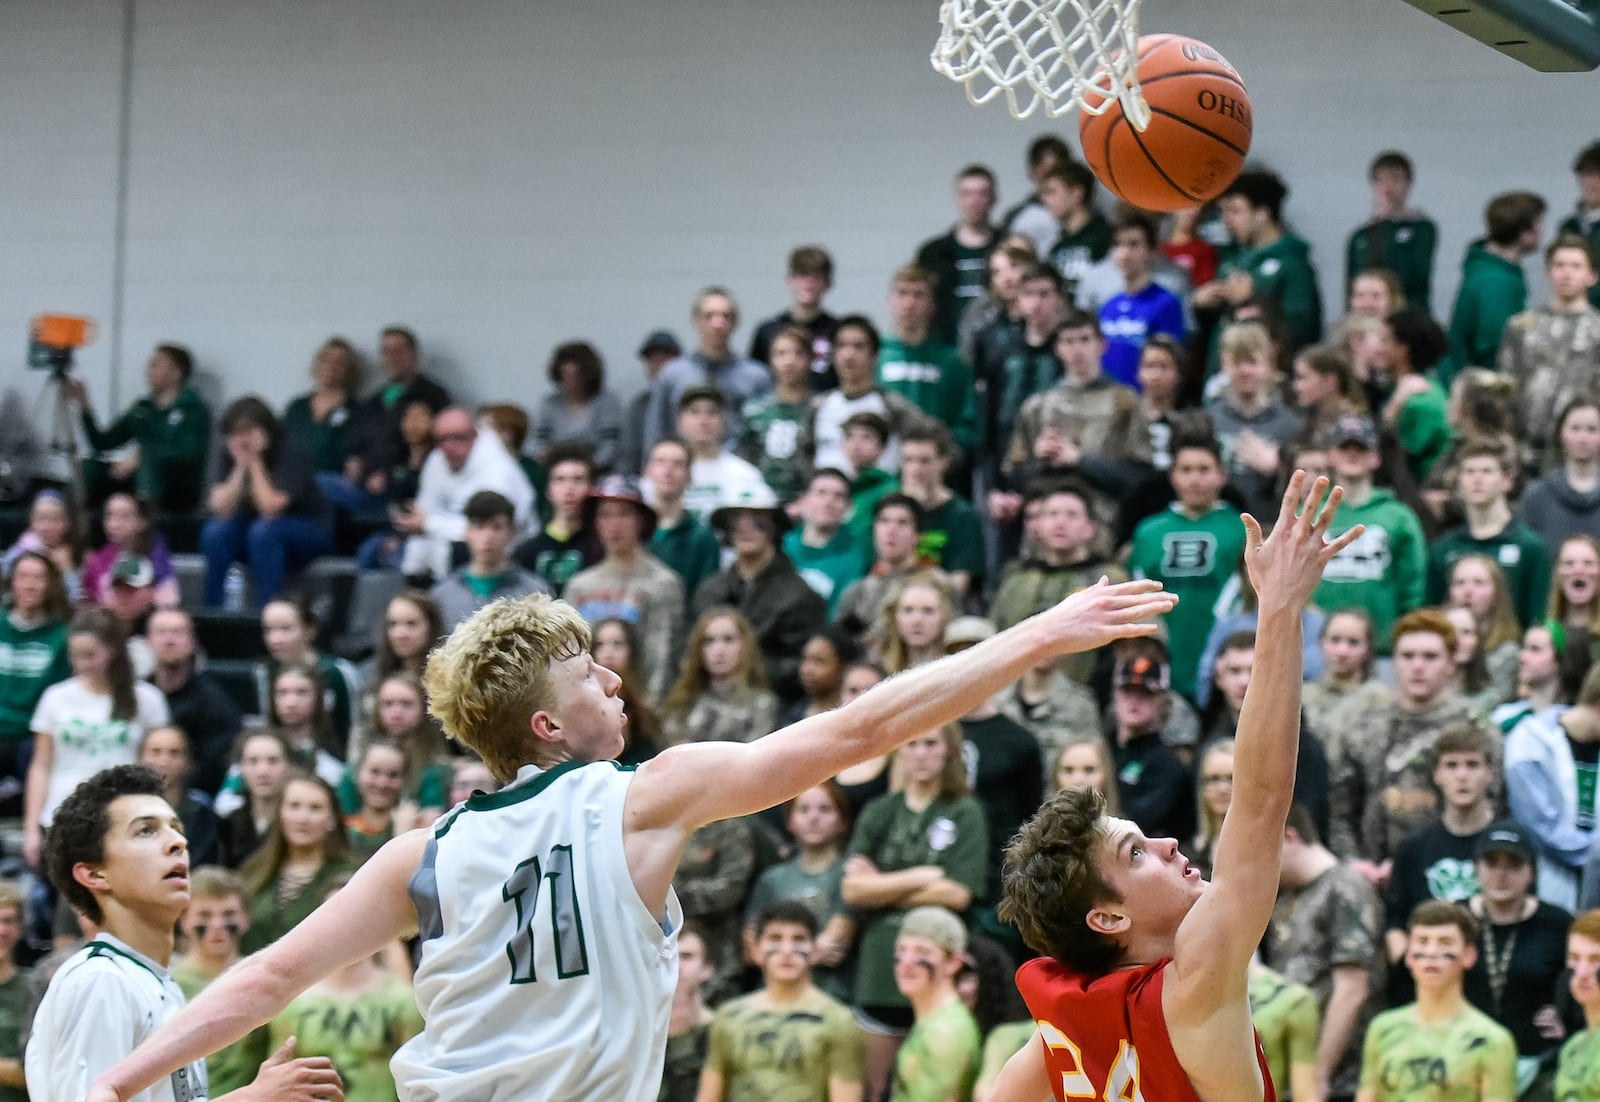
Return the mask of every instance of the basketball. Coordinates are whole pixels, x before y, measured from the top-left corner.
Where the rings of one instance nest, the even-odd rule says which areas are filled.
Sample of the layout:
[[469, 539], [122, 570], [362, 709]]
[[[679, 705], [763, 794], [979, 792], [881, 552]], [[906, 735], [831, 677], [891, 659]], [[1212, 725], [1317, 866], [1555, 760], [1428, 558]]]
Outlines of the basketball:
[[[1137, 77], [1153, 116], [1145, 132], [1135, 130], [1116, 101], [1101, 114], [1081, 113], [1080, 134], [1084, 158], [1098, 179], [1115, 195], [1141, 209], [1166, 212], [1196, 207], [1217, 196], [1238, 174], [1248, 153], [1252, 132], [1251, 105], [1243, 82], [1235, 68], [1213, 48], [1197, 40], [1173, 34], [1153, 34], [1138, 39]], [[1088, 90], [1084, 103], [1094, 107], [1105, 99]]]

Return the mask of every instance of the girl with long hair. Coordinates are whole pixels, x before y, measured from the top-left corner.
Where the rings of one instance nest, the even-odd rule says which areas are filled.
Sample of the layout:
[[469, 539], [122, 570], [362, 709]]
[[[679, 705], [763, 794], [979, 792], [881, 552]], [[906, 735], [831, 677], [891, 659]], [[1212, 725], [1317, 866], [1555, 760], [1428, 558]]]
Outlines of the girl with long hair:
[[638, 764], [653, 757], [660, 749], [661, 722], [656, 712], [642, 692], [636, 669], [635, 657], [640, 654], [640, 644], [637, 630], [631, 622], [615, 617], [597, 621], [592, 630], [592, 655], [596, 663], [616, 673], [622, 682], [619, 692], [628, 720], [624, 733], [625, 745], [617, 760], [623, 764]]
[[1328, 615], [1317, 641], [1322, 657], [1322, 676], [1302, 687], [1302, 707], [1306, 714], [1324, 717], [1334, 707], [1356, 696], [1380, 700], [1389, 698], [1390, 692], [1374, 675], [1376, 651], [1375, 629], [1371, 617], [1363, 608], [1341, 609]]
[[12, 561], [4, 586], [4, 609], [0, 613], [0, 778], [11, 779], [10, 792], [0, 796], [0, 815], [21, 816], [23, 771], [18, 756], [29, 740], [35, 709], [47, 688], [72, 676], [67, 643], [71, 607], [60, 569], [49, 555], [41, 551], [24, 551]]
[[[843, 770], [833, 778], [833, 782], [839, 789], [849, 807], [852, 820], [856, 818], [864, 806], [874, 798], [886, 794], [890, 787], [890, 754], [872, 758]], [[846, 668], [841, 679], [840, 706], [844, 706], [885, 679], [887, 675], [882, 668], [871, 662], [858, 661]]]
[[964, 739], [958, 723], [929, 731], [906, 742], [896, 752], [904, 789], [876, 798], [861, 811], [852, 836], [841, 886], [842, 900], [859, 913], [862, 923], [854, 1003], [867, 1037], [865, 1082], [878, 1083], [887, 1078], [901, 1039], [913, 1023], [912, 1009], [897, 988], [894, 976], [894, 945], [905, 911], [921, 903], [936, 903], [964, 916], [986, 884], [988, 841], [983, 806], [970, 794], [963, 752]]
[[363, 671], [366, 685], [375, 688], [378, 682], [394, 673], [407, 672], [421, 679], [429, 651], [445, 637], [443, 619], [438, 605], [430, 595], [418, 590], [408, 590], [395, 595], [388, 603], [372, 657]]
[[808, 717], [829, 711], [839, 706], [845, 670], [863, 657], [863, 649], [851, 634], [836, 626], [829, 626], [813, 634], [802, 647], [798, 674], [804, 697], [792, 705], [779, 719], [778, 727], [787, 726]]
[[276, 818], [277, 806], [292, 767], [292, 751], [281, 733], [263, 726], [246, 727], [236, 741], [233, 772], [237, 772], [240, 780], [240, 796], [231, 810], [223, 811], [218, 800], [218, 812], [222, 817], [219, 836], [219, 860], [225, 867], [237, 869], [259, 849]]
[[324, 693], [323, 708], [332, 726], [333, 737], [322, 745], [336, 757], [344, 759], [360, 735], [359, 692], [360, 677], [348, 661], [320, 652], [316, 646], [319, 625], [314, 612], [303, 598], [285, 595], [266, 602], [261, 609], [260, 620], [268, 659], [255, 667], [260, 711], [271, 723], [278, 720], [271, 688], [278, 671], [288, 665], [304, 666], [317, 671]]
[[375, 738], [367, 743], [347, 774], [357, 792], [356, 808], [345, 814], [343, 820], [352, 860], [362, 864], [395, 835], [418, 825], [418, 808], [405, 797], [404, 784], [409, 765], [407, 750], [398, 743], [386, 738]]
[[383, 679], [373, 695], [373, 711], [365, 728], [371, 732], [337, 783], [342, 810], [346, 815], [357, 813], [362, 797], [359, 787], [359, 764], [371, 742], [386, 740], [400, 749], [406, 758], [406, 767], [401, 777], [401, 798], [415, 807], [414, 826], [431, 824], [446, 809], [450, 779], [447, 742], [437, 724], [426, 712], [426, 695], [421, 681], [410, 672], [397, 672]]
[[1518, 505], [1517, 517], [1543, 538], [1548, 546], [1555, 546], [1573, 534], [1600, 535], [1600, 396], [1580, 395], [1568, 401], [1559, 414], [1550, 446], [1545, 473], [1527, 486]]
[[1331, 344], [1308, 346], [1297, 353], [1293, 362], [1292, 389], [1295, 400], [1306, 420], [1300, 438], [1307, 441], [1318, 441], [1326, 438], [1340, 417], [1353, 413], [1365, 413], [1366, 402], [1355, 376], [1349, 356], [1343, 349]]
[[936, 660], [944, 655], [944, 631], [955, 614], [950, 588], [934, 573], [922, 570], [899, 583], [890, 599], [885, 602], [875, 636], [880, 642], [876, 659], [890, 675]]
[[351, 871], [345, 830], [338, 811], [337, 793], [327, 781], [312, 774], [294, 773], [287, 778], [274, 820], [262, 847], [240, 869], [247, 889], [251, 924], [240, 945], [247, 954], [269, 945], [307, 917], [320, 904], [333, 877]]
[[1585, 641], [1600, 640], [1600, 539], [1584, 534], [1569, 537], [1561, 543], [1556, 555], [1554, 583], [1549, 597], [1548, 616], [1565, 628], [1570, 635], [1581, 635]]
[[767, 688], [758, 642], [750, 622], [736, 609], [724, 606], [708, 609], [694, 625], [687, 643], [679, 674], [662, 708], [663, 743], [668, 746], [691, 741], [754, 741], [776, 728], [777, 699]]
[[83, 567], [81, 601], [108, 606], [112, 601], [116, 567], [123, 561], [147, 560], [153, 579], [150, 588], [152, 607], [175, 607], [180, 601], [176, 572], [165, 539], [155, 528], [155, 519], [149, 503], [129, 493], [119, 492], [109, 496], [104, 504], [102, 517], [107, 543], [87, 556]]
[[305, 665], [289, 665], [280, 669], [272, 681], [272, 700], [278, 728], [286, 739], [296, 764], [335, 785], [343, 774], [345, 764], [328, 749], [335, 740], [335, 734], [325, 708], [323, 686], [318, 670]]
[[69, 626], [67, 644], [73, 677], [45, 689], [32, 716], [33, 752], [24, 793], [24, 857], [29, 865], [39, 869], [44, 829], [50, 825], [56, 808], [78, 784], [107, 767], [135, 763], [138, 746], [145, 732], [171, 723], [166, 698], [151, 684], [134, 679], [122, 626], [110, 609], [92, 608], [79, 611]]
[[1067, 736], [1054, 756], [1048, 782], [1052, 793], [1070, 789], [1094, 789], [1103, 796], [1108, 816], [1121, 817], [1121, 809], [1113, 752], [1107, 739], [1097, 731], [1085, 729]]
[[[1448, 607], [1470, 611], [1472, 624], [1456, 623], [1458, 635], [1458, 673], [1463, 691], [1487, 714], [1502, 703], [1515, 698], [1521, 634], [1505, 575], [1491, 556], [1471, 552], [1451, 564], [1447, 594]], [[1466, 627], [1470, 640], [1461, 635]]]
[[76, 602], [79, 596], [84, 555], [83, 537], [78, 525], [77, 514], [61, 491], [53, 489], [43, 489], [35, 495], [30, 505], [28, 526], [0, 561], [0, 574], [9, 575], [14, 564], [21, 555], [30, 551], [42, 553], [52, 561], [61, 573], [70, 600]]
[[1216, 843], [1233, 795], [1234, 739], [1215, 740], [1202, 753], [1196, 777], [1197, 790], [1198, 830], [1189, 854], [1194, 864], [1201, 869], [1202, 876], [1209, 879]]

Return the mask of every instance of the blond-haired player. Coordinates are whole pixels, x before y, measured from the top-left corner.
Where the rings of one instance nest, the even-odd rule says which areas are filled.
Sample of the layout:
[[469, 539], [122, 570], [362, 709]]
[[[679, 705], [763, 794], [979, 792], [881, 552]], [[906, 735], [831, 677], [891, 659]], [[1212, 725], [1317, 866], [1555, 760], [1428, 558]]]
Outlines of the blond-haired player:
[[229, 1043], [271, 1017], [310, 983], [416, 929], [423, 945], [415, 986], [427, 1029], [398, 1053], [393, 1064], [402, 1100], [537, 1098], [550, 1102], [651, 1102], [657, 1093], [675, 980], [677, 932], [683, 919], [670, 883], [690, 834], [702, 824], [767, 808], [965, 713], [1051, 655], [1094, 649], [1121, 638], [1150, 634], [1175, 601], [1152, 582], [1096, 585], [970, 650], [893, 678], [850, 704], [749, 743], [696, 743], [671, 748], [633, 772], [615, 765], [625, 726], [619, 678], [591, 657], [589, 629], [570, 606], [540, 597], [498, 602], [474, 614], [430, 658], [426, 679], [433, 711], [450, 735], [477, 752], [506, 789], [468, 800], [431, 827], [399, 837], [380, 850], [337, 895], [279, 942], [245, 961], [209, 988], [188, 1011], [100, 1079], [91, 1102], [121, 1102], [167, 1070]]

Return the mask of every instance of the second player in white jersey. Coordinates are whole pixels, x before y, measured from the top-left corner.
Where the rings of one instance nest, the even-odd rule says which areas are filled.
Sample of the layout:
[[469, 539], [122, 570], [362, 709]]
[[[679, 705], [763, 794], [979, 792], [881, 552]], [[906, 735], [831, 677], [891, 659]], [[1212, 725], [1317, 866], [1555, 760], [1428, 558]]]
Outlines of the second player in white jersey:
[[500, 793], [475, 795], [437, 824], [409, 890], [418, 915], [421, 956], [414, 987], [427, 1028], [399, 1051], [392, 1064], [403, 1100], [602, 1097], [613, 1102], [651, 1102], [656, 1097], [677, 967], [677, 934], [683, 919], [676, 896], [669, 893], [665, 915], [651, 915], [634, 885], [623, 850], [623, 808], [634, 771], [607, 762], [565, 763], [545, 771], [529, 765]]

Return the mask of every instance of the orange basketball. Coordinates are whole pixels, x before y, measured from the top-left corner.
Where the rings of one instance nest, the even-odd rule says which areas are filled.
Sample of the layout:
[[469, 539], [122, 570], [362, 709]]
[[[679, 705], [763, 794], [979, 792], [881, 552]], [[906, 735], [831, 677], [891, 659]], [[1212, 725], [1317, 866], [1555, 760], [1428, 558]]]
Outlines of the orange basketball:
[[[1080, 137], [1085, 160], [1101, 183], [1123, 200], [1147, 211], [1173, 211], [1196, 207], [1220, 194], [1237, 176], [1248, 153], [1252, 132], [1251, 106], [1243, 81], [1232, 65], [1213, 48], [1198, 40], [1171, 34], [1155, 34], [1139, 38], [1137, 76], [1153, 116], [1146, 131], [1138, 132], [1125, 117], [1120, 104], [1114, 101], [1103, 114], [1080, 113]], [[1088, 103], [1100, 102], [1091, 92]]]

